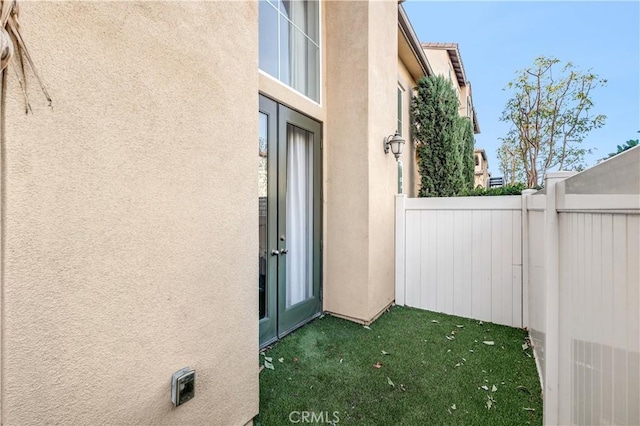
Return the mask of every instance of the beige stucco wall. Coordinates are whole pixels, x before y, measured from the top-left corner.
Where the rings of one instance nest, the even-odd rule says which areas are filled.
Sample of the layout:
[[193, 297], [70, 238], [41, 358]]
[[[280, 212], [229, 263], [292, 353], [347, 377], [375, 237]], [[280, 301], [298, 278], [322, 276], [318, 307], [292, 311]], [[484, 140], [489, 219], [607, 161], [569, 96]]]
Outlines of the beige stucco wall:
[[391, 154], [385, 155], [382, 148], [383, 138], [394, 132], [396, 125], [397, 62], [388, 59], [397, 57], [397, 1], [369, 2], [333, 1], [324, 4], [326, 37], [326, 48], [325, 201], [326, 205], [325, 228], [324, 306], [327, 311], [359, 321], [370, 321], [393, 300], [394, 195], [397, 185], [395, 158]]
[[[257, 336], [257, 150], [258, 36], [257, 2], [189, 2], [24, 2], [21, 6], [21, 22], [27, 44], [55, 102], [50, 110], [31, 79], [32, 115], [24, 115], [22, 96], [14, 73], [9, 72], [2, 141], [3, 267], [2, 332], [2, 424], [246, 424], [258, 411]], [[170, 374], [187, 365], [197, 370], [196, 398], [177, 409], [170, 402]], [[229, 31], [229, 23], [242, 22]]]
[[369, 168], [370, 172], [369, 191], [370, 220], [369, 224], [370, 242], [369, 248], [370, 258], [370, 285], [368, 317], [373, 318], [377, 315], [393, 301], [395, 296], [394, 273], [394, 265], [395, 195], [397, 191], [397, 164], [394, 156], [390, 153], [385, 155], [381, 145], [384, 137], [395, 132], [397, 121], [397, 83], [397, 62], [391, 58], [397, 58], [397, 0], [371, 1], [368, 30], [370, 63], [368, 76], [369, 82]]
[[401, 159], [403, 163], [403, 187], [404, 193], [411, 197], [416, 197], [418, 193], [420, 182], [420, 177], [417, 170], [415, 142], [411, 136], [411, 128], [410, 103], [417, 84], [400, 58], [398, 58], [398, 81], [405, 90], [403, 94], [403, 125], [402, 134], [406, 142]]

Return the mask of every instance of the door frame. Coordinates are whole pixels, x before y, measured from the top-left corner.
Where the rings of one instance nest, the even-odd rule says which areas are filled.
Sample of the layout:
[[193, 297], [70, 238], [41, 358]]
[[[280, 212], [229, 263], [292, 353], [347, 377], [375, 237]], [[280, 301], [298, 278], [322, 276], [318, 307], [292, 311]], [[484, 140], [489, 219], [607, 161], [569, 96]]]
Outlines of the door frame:
[[260, 347], [270, 344], [322, 314], [322, 258], [323, 203], [322, 178], [322, 127], [321, 123], [270, 98], [260, 94], [259, 99], [259, 112], [268, 115], [267, 136], [267, 168], [273, 172], [268, 172], [267, 223], [267, 252], [274, 250], [280, 251], [286, 247], [286, 241], [281, 241], [279, 236], [286, 233], [287, 134], [288, 124], [310, 132], [314, 135], [313, 146], [313, 233], [313, 264], [312, 268], [313, 286], [313, 296], [287, 309], [286, 302], [286, 255], [267, 255], [266, 312], [265, 317], [259, 320]]

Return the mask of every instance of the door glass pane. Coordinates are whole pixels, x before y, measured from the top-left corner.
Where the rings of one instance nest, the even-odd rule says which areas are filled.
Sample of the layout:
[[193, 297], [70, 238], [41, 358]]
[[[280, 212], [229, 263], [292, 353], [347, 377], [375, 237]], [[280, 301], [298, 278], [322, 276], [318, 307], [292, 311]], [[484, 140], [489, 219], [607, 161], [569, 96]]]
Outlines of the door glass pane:
[[267, 195], [268, 181], [267, 154], [268, 142], [267, 138], [268, 130], [268, 116], [263, 113], [259, 113], [259, 137], [258, 182], [259, 191], [258, 195], [259, 201], [259, 319], [266, 317], [267, 287], [267, 218]]
[[288, 251], [286, 261], [286, 308], [309, 298], [313, 295], [313, 175], [313, 134], [288, 124], [287, 131], [287, 172], [286, 205], [286, 238]]

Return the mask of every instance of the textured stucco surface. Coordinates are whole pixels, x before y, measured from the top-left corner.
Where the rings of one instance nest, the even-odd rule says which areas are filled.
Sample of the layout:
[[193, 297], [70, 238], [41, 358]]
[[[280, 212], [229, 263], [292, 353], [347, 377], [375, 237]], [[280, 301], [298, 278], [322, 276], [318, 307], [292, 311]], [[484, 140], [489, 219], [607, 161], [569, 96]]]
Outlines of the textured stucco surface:
[[[369, 218], [368, 189], [369, 170], [368, 165], [368, 92], [368, 43], [367, 39], [369, 20], [368, 4], [364, 2], [335, 1], [324, 3], [326, 38], [326, 97], [327, 121], [325, 125], [326, 157], [326, 213], [325, 222], [326, 228], [324, 291], [324, 308], [328, 311], [357, 319], [363, 319], [367, 316], [368, 272], [369, 255], [367, 249], [369, 244], [368, 225]], [[350, 49], [331, 48], [331, 46], [349, 46]]]
[[375, 2], [334, 1], [325, 3], [326, 53], [326, 169], [326, 227], [324, 293], [324, 308], [330, 312], [361, 321], [370, 321], [393, 300], [393, 247], [394, 195], [396, 188], [396, 164], [393, 156], [384, 154], [382, 147], [383, 138], [394, 132], [396, 126], [397, 48], [397, 3], [393, 1]]
[[417, 84], [409, 72], [404, 62], [399, 57], [398, 62], [398, 81], [405, 90], [403, 97], [403, 126], [402, 133], [405, 143], [403, 153], [400, 158], [403, 163], [403, 189], [405, 194], [409, 197], [416, 197], [419, 190], [420, 182], [420, 177], [417, 169], [416, 154], [416, 146], [411, 134], [411, 128], [410, 105], [414, 90]]
[[374, 318], [394, 300], [394, 263], [395, 195], [397, 191], [397, 163], [392, 153], [385, 154], [381, 146], [384, 137], [394, 133], [397, 126], [397, 43], [397, 1], [372, 1], [370, 5], [370, 24], [368, 31], [370, 61], [369, 74], [369, 167], [370, 174], [369, 187], [369, 202], [370, 214], [369, 227], [370, 241], [369, 250], [370, 256], [369, 271], [370, 289], [369, 296], [368, 319]]
[[[2, 323], [2, 423], [10, 424], [245, 424], [258, 410], [256, 281], [257, 213], [257, 6], [255, 2], [24, 2], [21, 6], [21, 21], [25, 38], [55, 103], [50, 110], [33, 83], [30, 92], [35, 114], [26, 116], [16, 74], [9, 72], [5, 114], [3, 177], [4, 232]], [[187, 365], [197, 370], [196, 398], [177, 409], [170, 404], [170, 374]]]

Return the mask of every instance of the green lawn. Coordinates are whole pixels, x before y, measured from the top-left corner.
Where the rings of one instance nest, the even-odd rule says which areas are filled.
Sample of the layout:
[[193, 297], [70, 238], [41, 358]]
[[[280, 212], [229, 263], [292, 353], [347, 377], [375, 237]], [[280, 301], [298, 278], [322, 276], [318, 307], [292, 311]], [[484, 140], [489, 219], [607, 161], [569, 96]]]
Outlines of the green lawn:
[[377, 425], [509, 425], [542, 424], [542, 401], [539, 381], [531, 349], [522, 349], [527, 334], [523, 330], [410, 308], [393, 307], [368, 328], [328, 315], [314, 321], [288, 336], [260, 356], [260, 363], [273, 364], [273, 369], [265, 368], [260, 374], [260, 413], [254, 424], [268, 426], [296, 423], [305, 424], [303, 420], [316, 420], [315, 424], [336, 420], [338, 424]]

